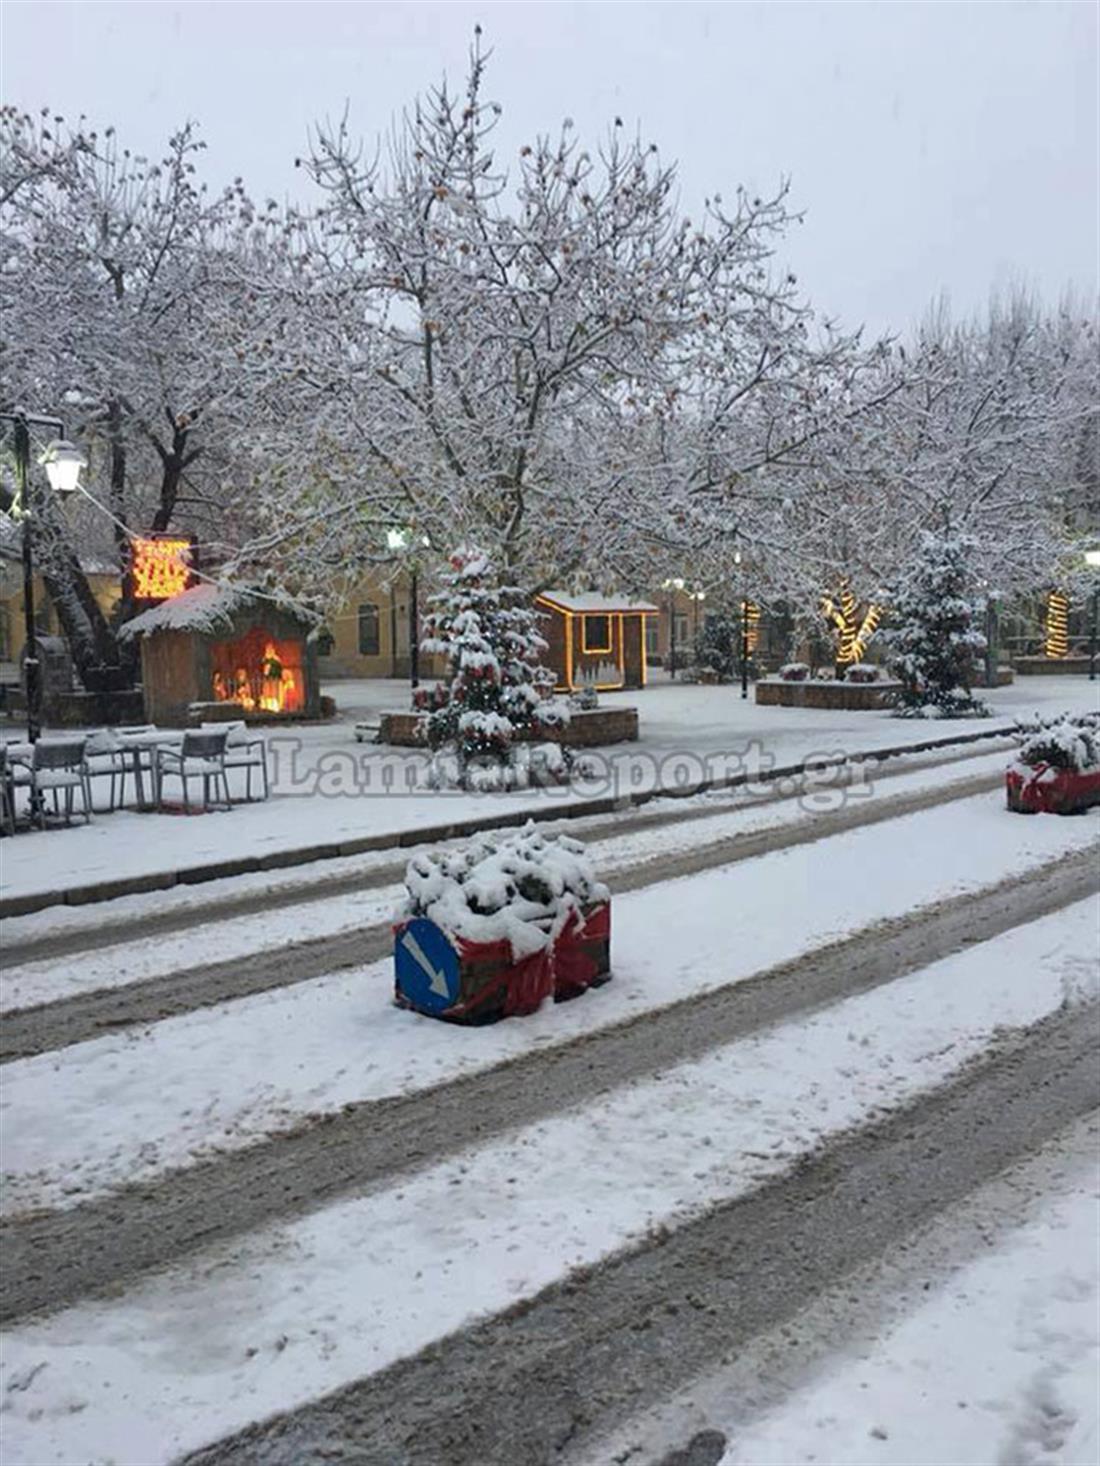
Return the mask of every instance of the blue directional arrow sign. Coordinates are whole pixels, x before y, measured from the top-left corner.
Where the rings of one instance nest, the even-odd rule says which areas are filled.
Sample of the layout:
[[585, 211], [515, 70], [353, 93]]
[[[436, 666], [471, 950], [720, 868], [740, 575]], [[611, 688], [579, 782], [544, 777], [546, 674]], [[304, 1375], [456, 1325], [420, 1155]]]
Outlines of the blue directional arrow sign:
[[397, 942], [395, 950], [396, 979], [398, 987], [406, 999], [417, 1008], [430, 1013], [441, 1012], [457, 1001], [460, 989], [460, 964], [458, 954], [441, 928], [426, 918], [416, 918], [407, 925]]

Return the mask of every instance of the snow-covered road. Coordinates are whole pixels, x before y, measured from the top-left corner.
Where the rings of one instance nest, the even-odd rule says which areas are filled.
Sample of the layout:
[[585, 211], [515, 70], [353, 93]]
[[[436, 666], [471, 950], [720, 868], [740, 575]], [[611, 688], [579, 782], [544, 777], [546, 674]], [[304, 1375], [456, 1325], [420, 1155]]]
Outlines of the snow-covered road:
[[144, 1463], [167, 1460], [275, 1412], [292, 1408], [411, 1355], [471, 1321], [530, 1298], [560, 1277], [764, 1184], [830, 1139], [947, 1081], [1003, 1034], [1092, 996], [1093, 968], [1082, 954], [1096, 930], [1098, 903], [1093, 899], [884, 987], [627, 1088], [600, 1104], [522, 1130], [371, 1194], [218, 1249], [110, 1300], [86, 1303], [8, 1333], [6, 1377], [30, 1381], [7, 1396], [6, 1457], [11, 1466], [87, 1460]]
[[[921, 1219], [945, 1213], [1096, 1105], [1097, 899], [1093, 894], [1100, 814], [1073, 820], [1010, 817], [997, 791], [900, 814], [889, 803], [994, 771], [1001, 756], [893, 776], [865, 798], [880, 822], [813, 838], [813, 814], [793, 800], [596, 832], [596, 858], [618, 868], [707, 856], [708, 866], [615, 896], [613, 983], [575, 1003], [483, 1029], [455, 1029], [392, 1008], [388, 961], [330, 973], [3, 1065], [3, 1105], [8, 1325], [0, 1403], [9, 1466], [143, 1466], [199, 1451], [204, 1461], [296, 1466], [333, 1459], [453, 1466], [571, 1456], [633, 1420], [654, 1463], [670, 1440], [638, 1413], [643, 1399], [682, 1391], [723, 1348], [737, 1350], [839, 1283], [854, 1264], [889, 1254]], [[818, 1423], [817, 1384], [843, 1401], [860, 1386], [850, 1364], [825, 1359], [751, 1417], [723, 1412], [720, 1388], [691, 1419], [722, 1437], [729, 1463], [787, 1459], [903, 1460]], [[218, 919], [225, 892], [180, 904], [201, 921], [190, 956], [240, 962], [294, 939], [381, 920], [394, 892], [385, 885], [295, 905], [266, 928], [264, 912]], [[84, 972], [59, 955], [7, 974], [10, 1015], [172, 975], [179, 935], [95, 944]], [[1036, 1409], [996, 1440], [1024, 1439], [1054, 1397], [1076, 1415], [1043, 1460], [1073, 1466], [1086, 1398], [1076, 1381], [1089, 1344], [1078, 1306], [1062, 1353], [1019, 1331]], [[889, 1404], [892, 1374], [951, 1314], [934, 1312], [906, 1335], [907, 1306], [880, 1348], [874, 1398]], [[95, 930], [95, 913], [19, 918], [22, 942]], [[447, 1378], [459, 1401], [498, 1388], [510, 1376], [490, 1417], [399, 1381]], [[723, 864], [724, 843], [775, 835], [798, 843]], [[1075, 1247], [1086, 1234], [1078, 1166], [1062, 1213]], [[967, 1419], [975, 1440], [995, 1440], [988, 1410]], [[1017, 1260], [1039, 1253], [1021, 1232]], [[946, 1423], [935, 1450], [955, 1449]]]
[[[70, 1207], [119, 1186], [136, 1184], [218, 1153], [245, 1147], [350, 1105], [377, 1102], [501, 1063], [535, 1045], [553, 1045], [745, 978], [832, 942], [856, 929], [1017, 874], [1097, 842], [1097, 820], [1016, 820], [1007, 827], [1002, 795], [994, 793], [952, 803], [918, 814], [627, 894], [615, 901], [615, 982], [586, 1001], [466, 1034], [460, 1041], [448, 1027], [414, 1019], [389, 1005], [392, 963], [386, 960], [9, 1064], [3, 1082], [3, 1211], [8, 1218], [44, 1207]], [[907, 859], [913, 849], [934, 852], [934, 859]]]

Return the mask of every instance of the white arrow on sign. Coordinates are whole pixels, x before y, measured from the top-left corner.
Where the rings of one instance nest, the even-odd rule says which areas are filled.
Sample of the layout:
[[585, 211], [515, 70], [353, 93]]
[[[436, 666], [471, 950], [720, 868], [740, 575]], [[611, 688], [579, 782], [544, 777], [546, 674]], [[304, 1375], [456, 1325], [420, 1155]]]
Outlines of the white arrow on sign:
[[403, 938], [403, 942], [414, 959], [421, 967], [429, 977], [431, 992], [444, 997], [449, 996], [449, 987], [442, 969], [438, 969], [434, 967], [418, 942], [411, 932], [406, 932]]

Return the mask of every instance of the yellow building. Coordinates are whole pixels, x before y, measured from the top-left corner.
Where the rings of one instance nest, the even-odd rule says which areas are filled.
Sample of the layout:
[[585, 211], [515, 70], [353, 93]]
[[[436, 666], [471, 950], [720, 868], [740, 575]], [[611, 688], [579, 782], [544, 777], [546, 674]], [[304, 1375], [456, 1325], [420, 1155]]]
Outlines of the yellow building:
[[[13, 553], [6, 544], [0, 547], [0, 664], [18, 665], [25, 640], [25, 624], [21, 556]], [[122, 593], [117, 569], [101, 562], [85, 562], [84, 567], [90, 589], [105, 615], [109, 617]], [[44, 635], [62, 635], [62, 630], [57, 613], [41, 576], [36, 574], [34, 582], [35, 621], [38, 631]]]
[[[336, 614], [330, 617], [319, 636], [319, 669], [322, 680], [356, 678], [407, 678], [410, 674], [410, 657], [414, 595], [417, 603], [418, 624], [422, 622], [424, 604], [420, 586], [415, 587], [410, 577], [400, 576], [391, 583], [382, 579], [365, 579]], [[442, 675], [442, 660], [421, 653], [419, 669], [421, 678], [432, 679]]]

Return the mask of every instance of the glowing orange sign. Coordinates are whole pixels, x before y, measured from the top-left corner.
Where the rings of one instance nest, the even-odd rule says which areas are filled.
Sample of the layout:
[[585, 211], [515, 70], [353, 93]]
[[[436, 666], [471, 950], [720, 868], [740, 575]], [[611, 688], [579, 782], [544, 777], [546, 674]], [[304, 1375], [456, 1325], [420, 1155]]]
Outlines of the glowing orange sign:
[[140, 600], [164, 600], [187, 590], [190, 578], [192, 547], [189, 538], [153, 538], [136, 538], [131, 541], [132, 553], [131, 571], [134, 598]]

